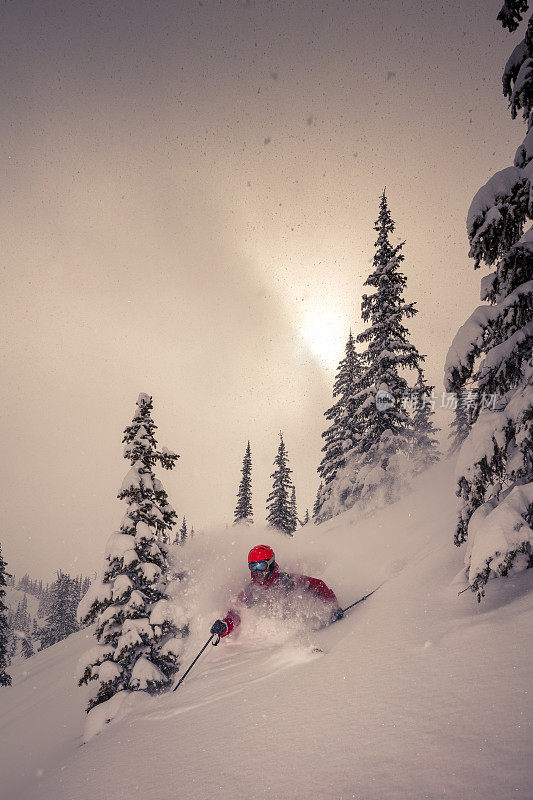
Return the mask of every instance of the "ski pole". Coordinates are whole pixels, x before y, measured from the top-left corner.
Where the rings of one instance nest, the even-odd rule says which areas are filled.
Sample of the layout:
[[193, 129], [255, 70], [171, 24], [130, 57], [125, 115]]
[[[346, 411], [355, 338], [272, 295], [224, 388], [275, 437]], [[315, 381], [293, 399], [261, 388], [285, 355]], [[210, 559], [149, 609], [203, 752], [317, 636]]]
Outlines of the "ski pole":
[[350, 605], [343, 609], [342, 610], [343, 615], [349, 610], [360, 603], [364, 601], [379, 589], [384, 584], [382, 583], [373, 590]]
[[190, 671], [202, 654], [207, 647], [212, 641], [216, 636], [216, 641], [213, 641], [213, 646], [217, 646], [220, 640], [220, 636], [216, 634], [212, 634], [205, 644], [194, 659], [188, 668], [182, 676], [172, 691], [176, 691], [182, 683]]

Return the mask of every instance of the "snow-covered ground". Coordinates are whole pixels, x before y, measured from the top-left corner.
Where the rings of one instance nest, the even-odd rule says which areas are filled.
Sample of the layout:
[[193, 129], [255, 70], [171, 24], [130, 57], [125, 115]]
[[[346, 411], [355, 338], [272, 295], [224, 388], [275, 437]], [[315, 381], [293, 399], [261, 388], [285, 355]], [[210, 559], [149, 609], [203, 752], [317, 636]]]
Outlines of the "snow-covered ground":
[[[79, 659], [93, 641], [88, 629], [12, 668], [13, 687], [0, 690], [0, 796], [5, 800], [170, 800], [175, 798], [263, 800], [418, 800], [438, 798], [500, 800], [533, 799], [531, 669], [533, 622], [533, 570], [489, 583], [486, 600], [479, 606], [459, 578], [464, 553], [452, 545], [455, 516], [453, 464], [445, 461], [418, 479], [414, 491], [394, 505], [358, 522], [351, 511], [319, 527], [308, 525], [290, 542], [258, 527], [248, 530], [225, 529], [198, 537], [181, 550], [191, 573], [188, 602], [197, 610], [184, 661], [186, 665], [208, 636], [211, 620], [225, 613], [230, 596], [247, 577], [246, 547], [263, 540], [274, 545], [280, 566], [324, 578], [345, 606], [383, 581], [381, 588], [340, 622], [324, 630], [305, 633], [278, 620], [262, 620], [248, 613], [239, 632], [207, 651], [177, 692], [153, 698], [137, 692], [125, 697], [120, 716], [84, 744], [85, 705], [91, 689], [77, 689], [75, 678]], [[312, 651], [313, 644], [326, 651], [322, 655]]]

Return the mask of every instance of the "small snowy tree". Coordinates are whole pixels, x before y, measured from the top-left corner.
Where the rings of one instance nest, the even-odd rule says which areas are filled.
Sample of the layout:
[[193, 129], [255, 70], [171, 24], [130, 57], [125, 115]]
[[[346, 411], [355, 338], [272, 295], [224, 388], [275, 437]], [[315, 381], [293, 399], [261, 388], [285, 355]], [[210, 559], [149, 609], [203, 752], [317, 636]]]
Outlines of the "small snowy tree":
[[292, 517], [293, 527], [293, 531], [296, 530], [298, 523], [297, 511], [296, 494], [295, 487], [293, 484], [291, 492], [290, 507], [290, 512]]
[[[472, 426], [460, 450], [457, 465], [457, 493], [461, 501], [455, 540], [457, 546], [468, 541], [465, 562], [468, 583], [480, 601], [488, 579], [532, 566], [533, 466], [533, 228], [533, 181], [531, 175], [533, 154], [533, 16], [523, 40], [514, 50], [505, 67], [503, 78], [503, 93], [508, 97], [513, 119], [520, 109], [528, 127], [526, 137], [516, 153], [513, 166], [496, 173], [475, 195], [467, 215], [467, 227], [474, 267], [478, 269], [482, 261], [494, 271], [481, 280], [481, 299], [489, 304], [478, 307], [458, 332], [449, 350], [445, 370], [446, 389], [459, 395], [466, 385], [475, 387], [475, 402], [470, 411]], [[507, 0], [498, 17], [509, 30], [515, 30], [528, 6], [523, 0]]]
[[418, 475], [440, 459], [441, 455], [438, 448], [438, 440], [437, 436], [438, 430], [433, 423], [434, 412], [433, 408], [434, 400], [434, 387], [427, 384], [422, 370], [420, 370], [419, 376], [412, 393], [415, 402], [415, 406], [412, 423], [413, 427], [412, 452], [411, 457], [414, 473]]
[[180, 528], [180, 541], [182, 545], [186, 542], [188, 535], [187, 525], [186, 521], [186, 517], [184, 515], [183, 519], [182, 524]]
[[251, 481], [251, 470], [252, 468], [250, 442], [248, 440], [241, 471], [242, 475], [237, 496], [237, 504], [234, 513], [234, 524], [253, 524], [252, 494]]
[[288, 465], [288, 457], [282, 433], [280, 431], [280, 442], [277, 455], [274, 461], [275, 471], [271, 476], [273, 480], [273, 488], [267, 499], [267, 521], [268, 525], [283, 532], [288, 536], [292, 536], [296, 527], [296, 523], [291, 500], [293, 486], [291, 478], [292, 471]]
[[158, 451], [155, 436], [156, 427], [151, 417], [152, 398], [140, 393], [133, 423], [125, 431], [124, 457], [131, 461], [131, 468], [124, 481], [118, 497], [127, 501], [128, 507], [119, 531], [110, 537], [106, 551], [106, 563], [101, 580], [93, 583], [79, 607], [79, 615], [84, 622], [96, 622], [95, 635], [99, 644], [91, 652], [79, 684], [98, 681], [97, 693], [90, 701], [88, 711], [122, 690], [145, 690], [156, 693], [168, 687], [179, 666], [179, 658], [183, 646], [182, 639], [188, 632], [188, 622], [184, 611], [168, 597], [167, 576], [169, 567], [167, 542], [170, 531], [176, 522], [176, 513], [169, 504], [167, 494], [153, 470], [156, 464], [171, 470], [179, 456], [164, 448]]
[[5, 588], [10, 577], [6, 570], [6, 562], [3, 560], [1, 546], [0, 544], [0, 686], [11, 686], [11, 677], [6, 670], [10, 663], [9, 654], [9, 640], [10, 638], [7, 620], [7, 607], [3, 601], [6, 595]]

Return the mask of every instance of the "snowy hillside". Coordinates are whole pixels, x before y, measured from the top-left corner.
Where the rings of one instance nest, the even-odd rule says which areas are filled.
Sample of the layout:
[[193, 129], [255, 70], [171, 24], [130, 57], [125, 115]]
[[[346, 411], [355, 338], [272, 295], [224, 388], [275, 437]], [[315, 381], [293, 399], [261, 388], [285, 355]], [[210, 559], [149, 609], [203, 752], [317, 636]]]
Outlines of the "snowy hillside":
[[28, 605], [28, 612], [32, 618], [37, 618], [37, 613], [39, 605], [39, 600], [38, 598], [19, 589], [8, 587], [6, 591], [6, 596], [4, 601], [6, 605], [11, 611], [15, 612], [19, 603], [23, 601], [24, 596], [26, 596]]
[[[452, 545], [455, 517], [453, 464], [445, 461], [417, 479], [415, 490], [395, 505], [358, 522], [350, 511], [318, 527], [308, 525], [290, 541], [259, 528], [220, 530], [195, 539], [180, 550], [191, 574], [188, 599], [195, 617], [184, 660], [186, 666], [209, 635], [210, 622], [226, 612], [231, 594], [247, 579], [246, 556], [248, 545], [263, 541], [272, 543], [280, 566], [324, 578], [344, 607], [383, 582], [382, 588], [340, 622], [322, 631], [306, 632], [293, 621], [265, 620], [246, 613], [241, 629], [215, 648], [210, 647], [178, 691], [155, 699], [140, 693], [126, 695], [118, 718], [83, 744], [86, 704], [90, 690], [75, 687], [78, 660], [93, 641], [89, 628], [11, 668], [13, 687], [0, 690], [0, 759], [2, 800], [131, 800], [167, 800], [178, 798], [249, 800], [422, 800], [435, 798], [501, 800], [533, 798], [531, 670], [524, 643], [533, 635], [533, 570], [489, 583], [486, 600], [479, 606], [458, 577], [465, 553]], [[324, 654], [313, 653], [312, 646], [323, 648]]]

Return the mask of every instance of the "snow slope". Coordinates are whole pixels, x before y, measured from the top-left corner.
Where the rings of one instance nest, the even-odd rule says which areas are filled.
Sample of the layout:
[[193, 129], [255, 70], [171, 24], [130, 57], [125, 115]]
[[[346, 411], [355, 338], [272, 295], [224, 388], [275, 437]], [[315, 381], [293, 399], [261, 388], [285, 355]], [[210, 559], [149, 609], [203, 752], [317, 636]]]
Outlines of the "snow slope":
[[[5, 604], [14, 612], [16, 612], [18, 604], [23, 601], [25, 593], [21, 590], [10, 587], [6, 588], [6, 595], [4, 599]], [[39, 599], [27, 593], [26, 595], [28, 606], [28, 612], [32, 618], [37, 618], [37, 613], [39, 605]]]
[[[85, 704], [89, 691], [76, 688], [73, 678], [79, 657], [90, 642], [90, 631], [83, 631], [13, 668], [14, 687], [0, 690], [0, 797], [6, 800], [170, 800], [176, 798], [251, 800], [302, 800], [310, 797], [327, 800], [418, 800], [438, 798], [498, 800], [533, 799], [531, 673], [531, 645], [533, 630], [533, 570], [489, 583], [487, 600], [478, 607], [471, 593], [457, 594], [464, 584], [455, 577], [462, 567], [463, 552], [452, 546], [455, 515], [453, 464], [445, 461], [418, 479], [414, 491], [396, 504], [362, 521], [351, 511], [321, 526], [304, 528], [293, 541], [269, 537], [283, 566], [325, 578], [345, 606], [384, 580], [383, 586], [344, 620], [324, 630], [308, 633], [277, 620], [261, 620], [248, 613], [239, 634], [208, 650], [177, 692], [154, 699], [137, 692], [125, 697], [122, 715], [82, 746]], [[187, 647], [186, 664], [207, 638], [210, 620], [227, 610], [227, 595], [246, 579], [246, 545], [264, 540], [267, 533], [256, 527], [253, 531], [231, 529], [207, 534], [183, 548], [191, 574], [189, 601], [197, 606], [197, 620]], [[324, 648], [324, 656], [311, 652], [310, 643]]]

